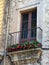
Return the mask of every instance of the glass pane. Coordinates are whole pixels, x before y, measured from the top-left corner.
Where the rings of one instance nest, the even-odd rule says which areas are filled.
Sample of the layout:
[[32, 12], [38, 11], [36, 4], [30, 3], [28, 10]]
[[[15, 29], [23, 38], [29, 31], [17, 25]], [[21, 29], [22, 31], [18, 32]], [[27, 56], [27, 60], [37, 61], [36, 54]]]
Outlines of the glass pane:
[[32, 20], [37, 18], [37, 12], [35, 11], [33, 12], [32, 13]]
[[25, 31], [25, 29], [22, 33], [22, 39], [26, 39], [28, 36], [28, 30]]
[[31, 37], [34, 38], [36, 37], [36, 29], [37, 17], [37, 12], [36, 9], [33, 13], [32, 11], [32, 15], [31, 26], [32, 30], [31, 31]]
[[32, 38], [36, 38], [36, 29], [32, 29], [31, 32], [31, 36]]
[[28, 37], [28, 30], [25, 29], [28, 29], [28, 14], [23, 14], [22, 17], [22, 31], [23, 29], [21, 37], [22, 38], [24, 39]]

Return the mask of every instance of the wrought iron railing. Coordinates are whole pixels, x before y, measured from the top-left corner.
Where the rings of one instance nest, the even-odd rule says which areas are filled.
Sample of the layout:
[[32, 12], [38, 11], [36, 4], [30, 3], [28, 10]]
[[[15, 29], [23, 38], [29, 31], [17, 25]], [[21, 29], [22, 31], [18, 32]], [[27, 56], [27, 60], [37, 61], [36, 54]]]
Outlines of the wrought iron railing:
[[24, 40], [26, 40], [31, 39], [29, 40], [37, 39], [38, 41], [38, 42], [42, 43], [42, 29], [39, 27], [35, 28], [37, 27], [30, 29], [26, 29], [21, 31], [10, 33], [9, 32], [8, 40], [8, 44], [7, 45], [9, 46], [15, 44], [20, 43]]

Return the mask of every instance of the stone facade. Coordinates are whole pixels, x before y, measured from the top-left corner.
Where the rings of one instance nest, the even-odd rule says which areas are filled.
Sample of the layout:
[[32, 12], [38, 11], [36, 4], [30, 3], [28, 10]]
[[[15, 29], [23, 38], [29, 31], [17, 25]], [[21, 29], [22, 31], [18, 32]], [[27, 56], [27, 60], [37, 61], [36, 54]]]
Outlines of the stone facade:
[[[43, 38], [42, 36], [42, 43], [44, 48], [47, 44], [48, 45], [47, 48], [49, 45], [48, 46], [49, 41], [49, 37], [48, 34], [49, 28], [48, 30], [49, 26], [48, 23], [49, 25], [49, 20], [48, 22], [49, 18], [48, 20], [49, 16], [49, 1], [47, 0], [48, 1], [42, 0], [44, 1], [36, 0], [38, 1], [34, 0], [30, 0], [28, 3], [28, 0], [23, 1], [25, 0], [19, 0], [21, 1], [17, 0], [17, 1], [13, 0], [11, 1], [12, 5], [11, 3], [10, 13], [11, 11], [10, 16], [11, 16], [10, 21], [10, 32], [13, 32], [20, 31], [20, 27], [21, 13], [19, 12], [29, 9], [36, 7], [37, 7], [37, 27], [41, 27], [43, 31], [42, 34]], [[15, 14], [16, 14], [16, 15], [15, 16]], [[13, 25], [12, 26], [12, 24], [13, 24]], [[13, 26], [14, 26], [14, 27], [13, 28]], [[43, 43], [44, 43], [44, 44], [43, 45]]]
[[[11, 33], [15, 32], [20, 31], [20, 26], [21, 16], [21, 12], [26, 11], [24, 10], [32, 9], [36, 7], [37, 7], [37, 27], [40, 27], [42, 30], [42, 36], [40, 39], [38, 34], [40, 33], [37, 33], [37, 40], [42, 43], [42, 47], [43, 49], [44, 47], [44, 51], [42, 48], [42, 52], [40, 63], [41, 64], [39, 64], [36, 63], [32, 65], [37, 65], [35, 64], [39, 65], [49, 65], [49, 0], [11, 0], [10, 3], [10, 20], [9, 33]], [[39, 32], [38, 30], [37, 32]], [[18, 40], [18, 38], [16, 39]], [[17, 41], [17, 42], [18, 42], [19, 41]]]
[[[41, 27], [43, 31], [42, 34], [42, 44], [43, 48], [49, 48], [49, 0], [29, 0], [31, 1], [25, 0], [15, 0], [17, 1], [13, 0], [10, 2], [12, 3], [11, 6], [10, 10], [11, 14], [10, 17], [11, 15], [10, 26], [10, 33], [13, 32], [20, 31], [20, 27], [21, 13], [20, 12], [22, 11], [36, 7], [37, 7], [37, 27]], [[48, 65], [49, 63], [49, 50], [43, 50], [42, 52], [41, 61], [41, 65]], [[37, 40], [39, 40], [38, 37]], [[41, 41], [41, 40], [40, 39], [40, 41]]]
[[43, 50], [41, 62], [41, 65], [48, 65], [49, 63], [49, 50]]

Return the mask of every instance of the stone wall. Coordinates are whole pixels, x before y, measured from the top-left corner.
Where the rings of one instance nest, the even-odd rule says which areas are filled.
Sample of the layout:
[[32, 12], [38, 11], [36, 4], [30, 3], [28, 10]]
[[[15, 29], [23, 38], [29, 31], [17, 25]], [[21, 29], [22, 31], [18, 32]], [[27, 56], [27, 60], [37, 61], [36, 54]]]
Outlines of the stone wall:
[[43, 12], [43, 41], [42, 42], [43, 48], [45, 48], [45, 50], [43, 50], [42, 54], [42, 58], [41, 62], [42, 64], [40, 65], [49, 65], [49, 0], [44, 0], [43, 3], [44, 4], [43, 9], [44, 9]]
[[41, 65], [49, 65], [49, 50], [43, 50], [42, 54]]
[[43, 47], [45, 48], [49, 48], [49, 1], [47, 0], [48, 1], [45, 0], [44, 3], [44, 7], [42, 8], [44, 8], [43, 21]]
[[[41, 1], [41, 0], [31, 0], [28, 2], [28, 0], [26, 0], [24, 1], [24, 0], [19, 0], [19, 1], [18, 0], [15, 1], [15, 0], [12, 0], [13, 1], [13, 5], [11, 4], [11, 14], [10, 15], [11, 15], [11, 20], [10, 20], [10, 34], [11, 32], [15, 32], [20, 30], [20, 20], [21, 20], [21, 14], [20, 11], [23, 11], [27, 9], [34, 8], [34, 7], [37, 7], [37, 27], [41, 27], [43, 31], [42, 33], [42, 45], [43, 45], [43, 48], [49, 48], [49, 0], [43, 0]], [[43, 52], [42, 52], [41, 65], [48, 65], [49, 63], [48, 61], [49, 61], [49, 50], [43, 50]], [[41, 41], [40, 39], [36, 38]], [[12, 2], [11, 2], [12, 3]]]

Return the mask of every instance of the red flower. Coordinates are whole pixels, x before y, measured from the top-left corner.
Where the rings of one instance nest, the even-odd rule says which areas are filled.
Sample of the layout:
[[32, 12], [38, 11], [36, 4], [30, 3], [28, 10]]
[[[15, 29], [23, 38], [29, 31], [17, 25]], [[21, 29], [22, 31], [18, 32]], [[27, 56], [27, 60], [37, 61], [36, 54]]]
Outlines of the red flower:
[[17, 51], [17, 48], [12, 48], [12, 51]]
[[35, 47], [34, 44], [30, 44], [29, 43], [28, 48], [34, 48]]
[[17, 49], [20, 49], [21, 48], [20, 44], [18, 44]]
[[35, 47], [34, 43], [33, 45], [32, 43], [32, 47]]
[[42, 47], [42, 44], [40, 43], [39, 42], [38, 47]]
[[24, 49], [28, 49], [28, 46], [26, 45], [22, 48]]

